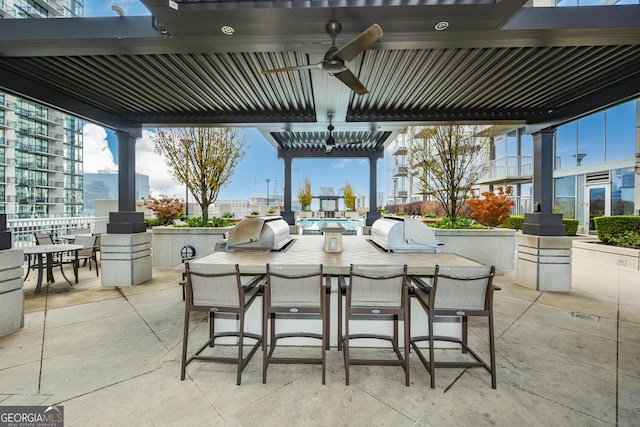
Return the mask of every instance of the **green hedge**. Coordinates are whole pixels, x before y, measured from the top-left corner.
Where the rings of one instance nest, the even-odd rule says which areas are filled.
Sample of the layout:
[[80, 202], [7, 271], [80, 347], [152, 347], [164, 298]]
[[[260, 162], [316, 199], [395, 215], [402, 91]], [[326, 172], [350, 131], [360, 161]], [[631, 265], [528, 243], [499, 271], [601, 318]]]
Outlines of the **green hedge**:
[[640, 216], [603, 216], [594, 218], [598, 238], [604, 243], [611, 243], [612, 238], [616, 239], [621, 237], [627, 232], [631, 232], [640, 233]]
[[507, 217], [499, 227], [504, 228], [514, 229], [517, 230], [521, 230], [524, 220], [524, 215], [512, 215], [508, 217]]
[[575, 219], [563, 219], [563, 223], [565, 227], [565, 235], [570, 236], [575, 236], [577, 233], [579, 222], [579, 220]]
[[[521, 230], [523, 225], [525, 216], [523, 215], [512, 215], [505, 220], [500, 227], [504, 228], [508, 228], [517, 230]], [[563, 223], [565, 227], [565, 235], [570, 236], [576, 236], [578, 227], [580, 221], [576, 219], [563, 219]]]

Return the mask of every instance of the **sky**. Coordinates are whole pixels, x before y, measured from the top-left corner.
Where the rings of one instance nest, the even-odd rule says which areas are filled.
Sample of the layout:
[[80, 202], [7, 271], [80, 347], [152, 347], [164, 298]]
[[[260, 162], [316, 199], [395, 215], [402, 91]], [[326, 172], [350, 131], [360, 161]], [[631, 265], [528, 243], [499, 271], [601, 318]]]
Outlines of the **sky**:
[[[267, 186], [266, 179], [270, 179], [268, 195], [283, 194], [284, 180], [283, 161], [277, 158], [276, 149], [255, 129], [246, 129], [245, 140], [247, 144], [245, 156], [236, 168], [229, 184], [221, 190], [217, 200], [249, 200], [254, 196], [267, 197]], [[348, 180], [356, 194], [368, 194], [369, 186], [369, 165], [367, 159], [294, 159], [292, 163], [292, 200], [295, 201], [297, 189], [302, 186], [305, 177], [310, 177], [313, 195], [318, 195], [321, 187], [333, 187], [337, 193]], [[162, 195], [184, 199], [185, 193], [184, 187], [173, 180], [162, 158], [154, 152], [153, 138], [157, 129], [143, 129], [142, 136], [136, 143], [136, 172], [149, 176], [149, 182], [152, 195]], [[100, 170], [117, 170], [117, 138], [113, 132], [93, 124], [87, 124], [84, 129], [84, 173], [95, 173]], [[138, 0], [116, 0], [112, 2], [101, 0], [84, 0], [85, 17], [106, 16], [117, 16], [110, 6], [117, 5], [122, 9], [126, 16], [150, 15], [148, 11]], [[382, 188], [384, 184], [381, 178], [385, 168], [379, 163], [378, 187]]]

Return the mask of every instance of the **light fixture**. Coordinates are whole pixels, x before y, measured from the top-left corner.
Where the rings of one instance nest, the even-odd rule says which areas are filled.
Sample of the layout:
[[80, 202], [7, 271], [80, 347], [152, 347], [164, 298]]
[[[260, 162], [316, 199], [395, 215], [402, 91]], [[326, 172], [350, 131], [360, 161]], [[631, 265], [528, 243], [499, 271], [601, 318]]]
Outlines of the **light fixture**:
[[221, 31], [226, 35], [233, 35], [235, 31], [233, 27], [225, 25], [226, 26], [221, 27]]
[[446, 30], [448, 28], [449, 24], [447, 21], [441, 21], [435, 25], [435, 30], [440, 31]]

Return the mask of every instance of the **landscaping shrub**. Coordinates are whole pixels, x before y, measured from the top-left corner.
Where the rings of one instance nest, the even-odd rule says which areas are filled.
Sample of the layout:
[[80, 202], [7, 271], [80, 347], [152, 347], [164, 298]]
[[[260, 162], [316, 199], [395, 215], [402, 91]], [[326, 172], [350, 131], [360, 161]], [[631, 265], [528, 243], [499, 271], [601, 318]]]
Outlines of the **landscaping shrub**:
[[435, 228], [446, 229], [480, 229], [485, 228], [479, 223], [472, 219], [460, 217], [457, 217], [455, 221], [448, 217], [446, 217], [428, 225]]
[[513, 200], [509, 198], [512, 192], [512, 186], [507, 186], [505, 192], [502, 186], [497, 187], [498, 193], [487, 191], [482, 193], [485, 199], [476, 198], [475, 192], [471, 189], [471, 198], [466, 202], [474, 209], [470, 216], [486, 226], [495, 227], [501, 224], [508, 216], [514, 204]]
[[504, 228], [514, 229], [517, 230], [521, 230], [523, 225], [525, 216], [523, 215], [512, 215], [507, 217], [499, 227]]
[[579, 220], [575, 219], [568, 219], [566, 218], [562, 220], [565, 228], [565, 235], [568, 236], [575, 236], [577, 233], [579, 222]]
[[158, 197], [160, 198], [150, 197], [145, 201], [145, 205], [154, 212], [161, 225], [169, 224], [172, 220], [176, 218], [181, 214], [185, 207], [185, 203], [176, 198], [172, 198], [164, 196]]
[[632, 233], [640, 233], [640, 216], [604, 216], [595, 218], [594, 219], [598, 238], [605, 244], [615, 244], [614, 241], [618, 240], [629, 232]]
[[[525, 216], [523, 215], [512, 215], [507, 217], [504, 221], [500, 226], [502, 228], [506, 228], [518, 230], [521, 230], [523, 225]], [[565, 235], [570, 236], [576, 236], [578, 227], [580, 221], [576, 219], [562, 219], [563, 223], [565, 227]]]
[[194, 217], [192, 218], [188, 218], [185, 220], [186, 224], [184, 227], [223, 227], [232, 225], [234, 223], [224, 218], [214, 217], [210, 218], [207, 222], [201, 217]]
[[626, 231], [624, 234], [618, 237], [611, 237], [610, 242], [616, 246], [636, 249], [640, 249], [640, 233], [630, 231]]

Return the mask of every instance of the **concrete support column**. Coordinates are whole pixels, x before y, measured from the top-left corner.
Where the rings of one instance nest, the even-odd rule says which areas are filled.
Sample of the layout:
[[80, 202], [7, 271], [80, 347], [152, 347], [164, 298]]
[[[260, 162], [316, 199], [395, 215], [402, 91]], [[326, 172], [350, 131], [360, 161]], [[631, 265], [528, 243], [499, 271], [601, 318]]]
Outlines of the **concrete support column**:
[[544, 129], [533, 133], [533, 190], [534, 212], [525, 214], [525, 219], [523, 225], [523, 234], [527, 234], [541, 236], [564, 236], [564, 226], [562, 222], [562, 215], [553, 213], [554, 190], [553, 185], [553, 171], [554, 167], [553, 146], [555, 131], [555, 129]]
[[536, 236], [521, 234], [517, 239], [516, 281], [526, 287], [540, 291], [571, 291], [571, 258], [572, 238], [564, 236]]
[[135, 146], [136, 138], [141, 136], [141, 129], [117, 130], [118, 144], [119, 177], [118, 184], [119, 195], [118, 202], [118, 212], [110, 212], [107, 227], [107, 233], [101, 237], [101, 257], [102, 269], [101, 282], [102, 286], [132, 286], [151, 279], [152, 275], [151, 240], [151, 233], [146, 233], [146, 226], [143, 212], [136, 212], [135, 187]]
[[381, 149], [376, 152], [369, 155], [370, 168], [369, 191], [369, 211], [366, 215], [366, 226], [371, 226], [375, 221], [381, 217], [381, 215], [377, 209], [377, 160], [383, 157], [384, 153], [382, 149]]
[[290, 225], [295, 225], [295, 217], [294, 213], [291, 208], [292, 200], [291, 171], [292, 173], [292, 156], [279, 149], [278, 152], [278, 157], [284, 159], [284, 209], [281, 213], [282, 218]]
[[115, 131], [118, 138], [118, 212], [111, 212], [109, 216], [109, 222], [107, 226], [107, 233], [112, 234], [120, 234], [141, 233], [146, 231], [146, 226], [144, 222], [144, 214], [136, 212], [135, 195], [135, 147], [136, 137], [139, 137], [141, 130], [138, 128], [136, 134], [132, 131]]
[[11, 249], [11, 233], [7, 230], [6, 214], [0, 214], [0, 337], [10, 334], [24, 327], [24, 299], [22, 271], [24, 260], [22, 249]]

